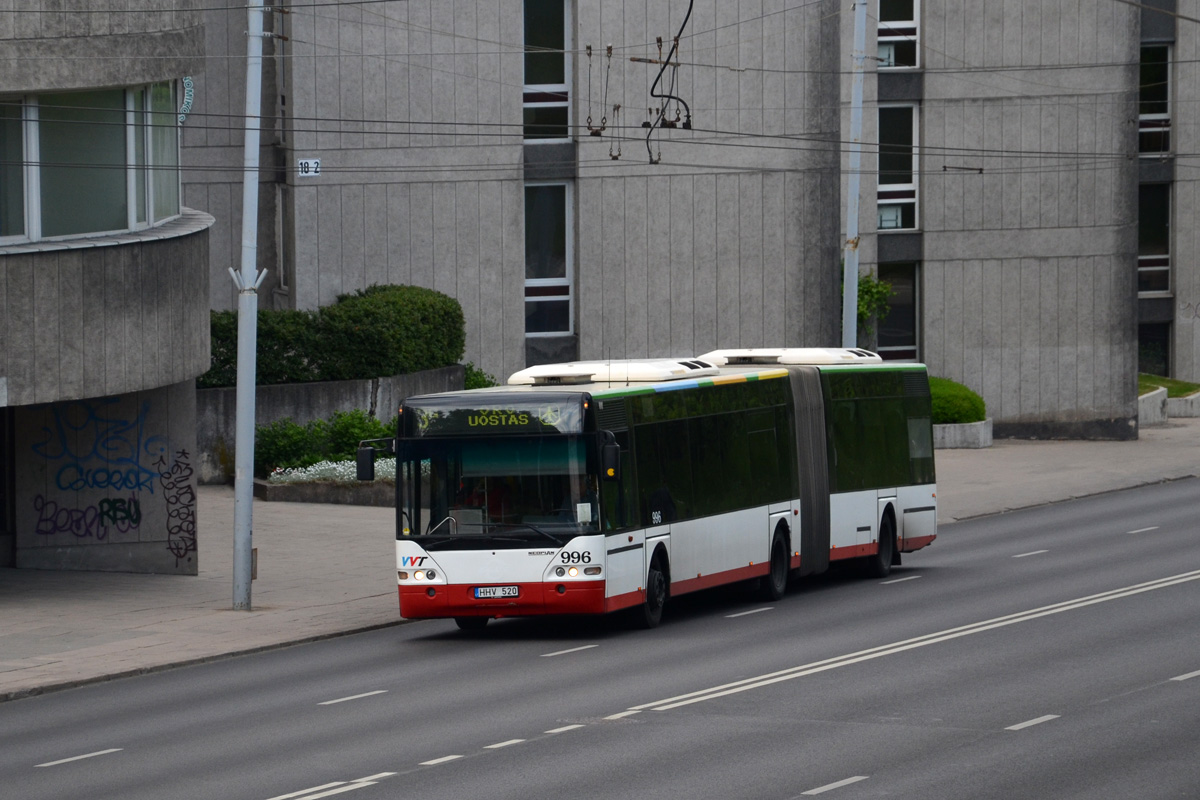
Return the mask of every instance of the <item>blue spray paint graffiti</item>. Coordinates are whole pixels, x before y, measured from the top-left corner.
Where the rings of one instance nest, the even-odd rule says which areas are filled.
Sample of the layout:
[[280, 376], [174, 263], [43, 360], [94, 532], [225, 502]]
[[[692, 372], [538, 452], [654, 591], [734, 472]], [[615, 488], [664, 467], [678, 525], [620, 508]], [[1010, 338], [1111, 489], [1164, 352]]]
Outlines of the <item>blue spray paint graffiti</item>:
[[60, 463], [54, 480], [60, 491], [80, 491], [86, 489], [113, 489], [119, 491], [148, 491], [153, 495], [158, 472], [145, 464], [164, 457], [168, 451], [166, 436], [147, 436], [145, 428], [150, 403], [143, 403], [135, 418], [130, 419], [117, 408], [118, 398], [51, 407], [53, 427], [42, 427], [43, 438], [32, 446], [33, 452], [47, 460]]

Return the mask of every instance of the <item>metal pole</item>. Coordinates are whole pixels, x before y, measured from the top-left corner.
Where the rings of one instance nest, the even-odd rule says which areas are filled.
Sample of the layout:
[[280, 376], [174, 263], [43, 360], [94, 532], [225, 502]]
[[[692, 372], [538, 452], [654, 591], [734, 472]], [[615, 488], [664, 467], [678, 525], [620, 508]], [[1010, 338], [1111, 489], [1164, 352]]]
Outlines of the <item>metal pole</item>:
[[857, 346], [857, 322], [859, 255], [859, 212], [860, 200], [864, 73], [866, 57], [865, 46], [867, 0], [859, 0], [855, 3], [853, 65], [850, 134], [849, 175], [847, 206], [847, 236], [844, 253], [842, 336], [842, 347], [853, 348]]
[[249, 0], [248, 14], [242, 226], [241, 273], [229, 270], [239, 291], [235, 450], [235, 506], [233, 572], [233, 610], [251, 610], [253, 485], [254, 459], [256, 368], [257, 290], [266, 272], [259, 274], [257, 268], [258, 192], [263, 34], [263, 0]]

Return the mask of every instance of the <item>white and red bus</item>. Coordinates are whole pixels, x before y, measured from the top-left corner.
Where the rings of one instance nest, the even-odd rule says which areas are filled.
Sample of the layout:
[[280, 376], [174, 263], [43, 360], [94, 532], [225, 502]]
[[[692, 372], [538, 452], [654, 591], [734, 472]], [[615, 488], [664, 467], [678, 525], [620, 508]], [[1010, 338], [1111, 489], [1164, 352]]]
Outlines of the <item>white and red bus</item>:
[[[406, 618], [450, 617], [465, 629], [482, 628], [490, 618], [555, 614], [601, 614], [627, 609], [645, 626], [656, 626], [670, 596], [755, 578], [765, 599], [777, 599], [785, 592], [789, 576], [822, 572], [836, 559], [858, 559], [871, 575], [886, 576], [901, 555], [929, 545], [936, 536], [936, 492], [929, 386], [924, 365], [887, 363], [868, 351], [832, 349], [718, 350], [696, 358], [607, 361], [537, 366], [515, 373], [503, 387], [413, 397], [403, 401], [394, 448], [397, 455], [397, 570], [400, 612]], [[360, 477], [373, 475], [373, 450], [360, 450]]]

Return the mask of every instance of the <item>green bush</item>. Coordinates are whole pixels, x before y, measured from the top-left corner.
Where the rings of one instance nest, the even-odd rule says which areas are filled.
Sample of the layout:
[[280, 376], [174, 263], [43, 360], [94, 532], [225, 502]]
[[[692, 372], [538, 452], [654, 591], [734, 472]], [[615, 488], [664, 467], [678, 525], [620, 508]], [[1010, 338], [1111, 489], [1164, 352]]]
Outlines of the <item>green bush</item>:
[[325, 421], [317, 420], [304, 425], [297, 424], [288, 417], [269, 424], [256, 427], [255, 446], [255, 475], [260, 478], [265, 477], [277, 467], [289, 468], [310, 466], [324, 459], [329, 439], [329, 426]]
[[[339, 297], [336, 303], [314, 312], [259, 310], [258, 315], [256, 384], [299, 383], [321, 380], [366, 379], [396, 375], [453, 365], [461, 359], [465, 342], [464, 319], [459, 302], [441, 293], [414, 286], [373, 286], [359, 292]], [[212, 366], [198, 381], [201, 388], [236, 385], [237, 313], [233, 311], [211, 312]]]
[[335, 413], [327, 421], [317, 420], [301, 425], [288, 418], [256, 427], [255, 452], [255, 477], [265, 478], [277, 468], [302, 468], [324, 461], [345, 461], [354, 459], [360, 440], [386, 438], [396, 435], [396, 419], [385, 424], [361, 409]]
[[321, 380], [336, 380], [404, 374], [458, 363], [463, 354], [465, 342], [464, 320], [460, 304], [448, 296], [426, 288], [407, 286], [373, 286], [354, 294], [341, 296], [336, 304], [321, 309], [318, 322], [320, 346], [315, 356]]
[[986, 418], [986, 411], [984, 402], [980, 396], [966, 386], [947, 379], [932, 377], [929, 378], [932, 399], [932, 424], [957, 424], [979, 422]]
[[495, 387], [500, 384], [494, 376], [479, 369], [471, 362], [464, 363], [465, 370], [464, 385], [464, 389], [474, 389]]

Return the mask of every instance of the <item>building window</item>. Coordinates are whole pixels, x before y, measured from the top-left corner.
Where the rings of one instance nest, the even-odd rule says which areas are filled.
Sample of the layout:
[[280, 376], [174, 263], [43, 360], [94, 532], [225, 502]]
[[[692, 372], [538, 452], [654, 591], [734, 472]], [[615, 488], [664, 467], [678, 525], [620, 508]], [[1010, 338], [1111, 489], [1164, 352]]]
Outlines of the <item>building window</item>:
[[1165, 45], [1146, 45], [1141, 47], [1139, 98], [1139, 151], [1144, 154], [1160, 154], [1170, 152], [1171, 148], [1169, 102], [1170, 92], [1170, 74], [1169, 47]]
[[0, 242], [18, 242], [135, 230], [164, 221], [180, 213], [179, 147], [174, 82], [166, 82], [134, 88], [48, 94], [0, 101]]
[[1139, 189], [1138, 226], [1138, 293], [1164, 293], [1170, 291], [1170, 184], [1140, 184]]
[[919, 7], [918, 0], [879, 0], [879, 10], [877, 36], [879, 65], [879, 69], [900, 68], [911, 68], [919, 66], [919, 56], [918, 21]]
[[1170, 339], [1171, 327], [1170, 323], [1151, 323], [1138, 325], [1138, 372], [1166, 377], [1170, 377]]
[[878, 264], [878, 279], [891, 285], [892, 293], [889, 300], [889, 312], [878, 324], [878, 338], [877, 351], [884, 360], [918, 361], [919, 310], [919, 297], [918, 264], [914, 262]]
[[918, 132], [918, 114], [915, 106], [883, 106], [878, 109], [879, 132], [878, 231], [917, 229], [917, 172], [916, 167]]
[[569, 334], [573, 332], [572, 254], [573, 246], [571, 215], [572, 192], [570, 184], [528, 184], [525, 188], [525, 307], [527, 336], [543, 336]]
[[565, 140], [569, 138], [569, 104], [570, 62], [566, 55], [569, 42], [569, 12], [565, 0], [524, 0], [524, 137], [528, 140]]

